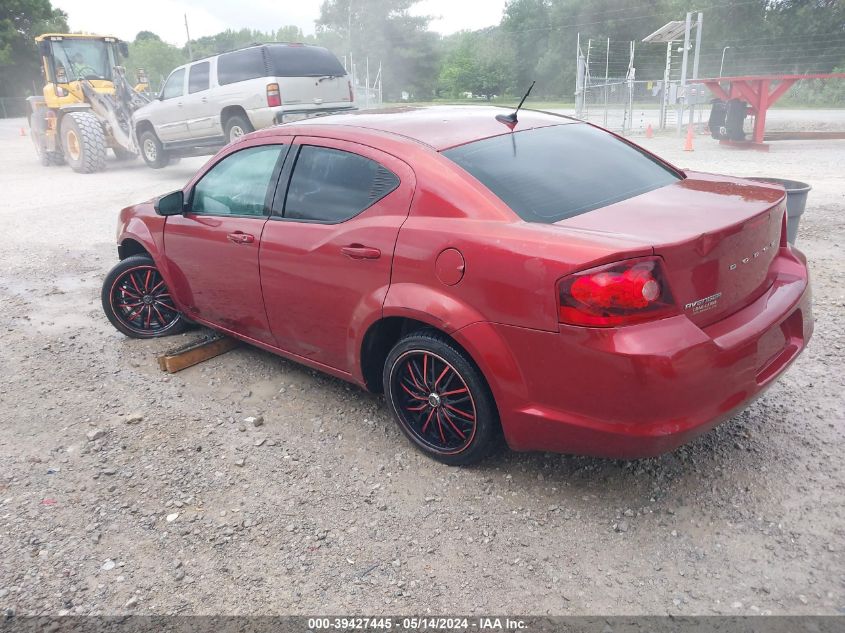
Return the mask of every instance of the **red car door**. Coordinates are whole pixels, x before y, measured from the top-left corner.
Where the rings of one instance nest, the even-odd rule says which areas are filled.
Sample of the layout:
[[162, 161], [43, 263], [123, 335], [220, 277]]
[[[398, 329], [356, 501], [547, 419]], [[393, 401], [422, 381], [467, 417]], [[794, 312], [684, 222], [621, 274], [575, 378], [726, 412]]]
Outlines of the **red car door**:
[[282, 349], [344, 372], [351, 372], [358, 352], [355, 343], [366, 320], [380, 310], [390, 282], [393, 251], [399, 229], [408, 214], [415, 185], [412, 169], [403, 161], [373, 148], [349, 142], [324, 138], [296, 137], [275, 197], [271, 218], [265, 226], [260, 253], [261, 280], [270, 327]]
[[171, 289], [179, 304], [187, 308], [188, 316], [197, 318], [269, 344], [275, 345], [264, 310], [259, 274], [259, 248], [263, 229], [268, 217], [273, 195], [288, 145], [272, 144], [253, 146], [227, 154], [206, 172], [188, 194], [185, 214], [167, 217], [164, 234], [164, 248], [171, 279]]

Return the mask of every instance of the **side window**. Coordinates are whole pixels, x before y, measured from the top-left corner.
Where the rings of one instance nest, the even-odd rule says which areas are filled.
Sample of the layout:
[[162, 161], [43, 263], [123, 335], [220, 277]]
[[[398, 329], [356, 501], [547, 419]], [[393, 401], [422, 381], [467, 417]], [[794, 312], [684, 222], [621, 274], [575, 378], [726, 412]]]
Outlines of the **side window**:
[[288, 147], [276, 144], [245, 149], [229, 155], [210, 169], [194, 188], [191, 203], [191, 212], [200, 214], [221, 215], [254, 216], [259, 217], [265, 215], [265, 199], [280, 156]]
[[207, 90], [209, 87], [209, 82], [210, 62], [201, 62], [191, 66], [189, 71], [188, 92], [190, 94], [201, 91]]
[[330, 223], [340, 223], [355, 216], [396, 189], [400, 183], [398, 177], [377, 162], [353, 153], [329, 148], [304, 145], [300, 149], [290, 181], [284, 209], [284, 218]]
[[183, 95], [183, 88], [185, 69], [181, 68], [173, 72], [167, 80], [162, 90], [162, 99], [169, 99]]
[[257, 47], [220, 55], [217, 61], [217, 77], [219, 85], [224, 85], [270, 75], [266, 64], [262, 47]]

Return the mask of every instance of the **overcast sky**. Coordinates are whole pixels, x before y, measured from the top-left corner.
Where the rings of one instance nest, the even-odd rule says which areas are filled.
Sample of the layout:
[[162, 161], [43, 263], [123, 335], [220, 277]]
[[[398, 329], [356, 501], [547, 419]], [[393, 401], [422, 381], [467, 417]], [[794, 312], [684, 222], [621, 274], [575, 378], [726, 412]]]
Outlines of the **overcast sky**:
[[[306, 34], [313, 33], [322, 0], [242, 0], [236, 3], [229, 0], [139, 0], [132, 2], [115, 2], [111, 0], [52, 0], [52, 4], [64, 10], [69, 15], [69, 25], [72, 30], [115, 36], [131, 41], [140, 30], [148, 30], [156, 33], [166, 41], [182, 46], [186, 40], [183, 15], [187, 13], [192, 38], [215, 34], [228, 28], [239, 29], [244, 27], [271, 31], [288, 24], [298, 25]], [[414, 14], [435, 16], [430, 28], [443, 34], [449, 34], [464, 29], [476, 29], [498, 24], [506, 0], [421, 0], [413, 9]]]

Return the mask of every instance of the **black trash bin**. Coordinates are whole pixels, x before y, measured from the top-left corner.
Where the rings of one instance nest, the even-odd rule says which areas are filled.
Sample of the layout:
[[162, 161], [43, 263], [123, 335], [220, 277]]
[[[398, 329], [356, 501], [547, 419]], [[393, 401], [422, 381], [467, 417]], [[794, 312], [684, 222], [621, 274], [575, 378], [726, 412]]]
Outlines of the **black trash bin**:
[[811, 189], [810, 185], [803, 182], [779, 178], [763, 177], [757, 177], [750, 179], [756, 181], [781, 185], [786, 190], [787, 198], [787, 235], [789, 244], [794, 244], [796, 240], [800, 220], [800, 216], [804, 213], [808, 194]]

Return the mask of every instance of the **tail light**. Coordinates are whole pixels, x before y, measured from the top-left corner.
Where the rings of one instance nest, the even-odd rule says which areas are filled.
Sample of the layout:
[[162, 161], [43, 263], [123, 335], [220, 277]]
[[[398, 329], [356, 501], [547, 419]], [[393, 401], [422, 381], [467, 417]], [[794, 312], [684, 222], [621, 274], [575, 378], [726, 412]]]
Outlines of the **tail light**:
[[559, 281], [559, 322], [568, 324], [595, 327], [610, 327], [624, 325], [662, 318], [678, 313], [663, 270], [662, 260], [658, 257], [645, 257], [603, 266], [576, 273]]
[[352, 102], [354, 101], [354, 96], [353, 87], [350, 79], [348, 81], [349, 101]]
[[268, 107], [272, 107], [281, 106], [282, 104], [279, 86], [277, 83], [272, 83], [267, 85], [266, 93], [267, 99], [267, 103]]

